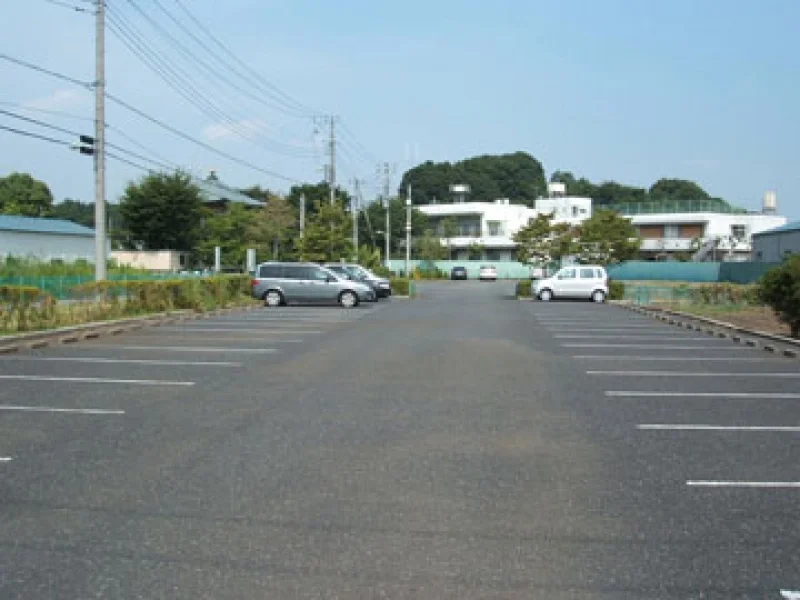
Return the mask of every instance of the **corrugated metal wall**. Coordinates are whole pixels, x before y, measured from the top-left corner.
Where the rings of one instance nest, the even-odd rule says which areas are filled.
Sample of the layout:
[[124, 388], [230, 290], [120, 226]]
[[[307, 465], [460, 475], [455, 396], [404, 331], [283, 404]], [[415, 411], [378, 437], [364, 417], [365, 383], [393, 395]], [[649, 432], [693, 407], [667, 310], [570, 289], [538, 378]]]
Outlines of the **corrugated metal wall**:
[[72, 235], [65, 235], [29, 232], [21, 232], [0, 230], [0, 257], [13, 256], [28, 258], [33, 258], [44, 261], [59, 259], [66, 261], [74, 261], [80, 259], [94, 262], [94, 238]]

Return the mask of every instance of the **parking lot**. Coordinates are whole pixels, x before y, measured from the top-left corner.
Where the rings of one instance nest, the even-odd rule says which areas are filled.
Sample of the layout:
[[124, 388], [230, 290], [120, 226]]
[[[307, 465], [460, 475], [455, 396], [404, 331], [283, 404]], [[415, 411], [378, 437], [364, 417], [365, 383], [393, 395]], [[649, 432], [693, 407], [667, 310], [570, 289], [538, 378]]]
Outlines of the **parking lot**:
[[782, 598], [800, 589], [795, 519], [800, 483], [800, 382], [798, 362], [655, 321], [617, 307], [587, 303], [516, 301], [511, 282], [420, 283], [418, 300], [393, 300], [349, 310], [333, 307], [284, 307], [238, 312], [0, 358], [0, 598], [209, 598], [453, 598]]

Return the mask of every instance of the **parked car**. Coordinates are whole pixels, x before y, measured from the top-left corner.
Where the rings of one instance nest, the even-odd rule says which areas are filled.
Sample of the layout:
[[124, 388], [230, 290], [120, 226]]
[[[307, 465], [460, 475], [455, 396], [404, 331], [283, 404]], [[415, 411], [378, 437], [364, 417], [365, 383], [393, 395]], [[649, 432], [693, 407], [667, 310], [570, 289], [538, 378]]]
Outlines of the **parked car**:
[[266, 306], [278, 306], [293, 302], [312, 303], [339, 303], [342, 307], [353, 308], [363, 301], [374, 301], [375, 293], [371, 287], [362, 283], [342, 278], [328, 269], [314, 263], [291, 263], [269, 262], [258, 265], [252, 284], [252, 296], [264, 300]]
[[366, 284], [372, 287], [377, 299], [389, 297], [392, 293], [391, 284], [389, 280], [379, 276], [368, 269], [357, 264], [337, 263], [330, 263], [323, 266], [349, 279]]
[[451, 280], [467, 280], [468, 276], [466, 268], [462, 266], [454, 266], [451, 271], [451, 277], [450, 275]]
[[608, 277], [604, 267], [597, 265], [573, 265], [561, 269], [552, 276], [536, 281], [534, 288], [534, 297], [546, 302], [556, 298], [590, 299], [599, 303], [605, 302], [608, 295]]
[[488, 266], [481, 266], [479, 270], [479, 280], [484, 281], [496, 281], [498, 276], [496, 267], [490, 265]]

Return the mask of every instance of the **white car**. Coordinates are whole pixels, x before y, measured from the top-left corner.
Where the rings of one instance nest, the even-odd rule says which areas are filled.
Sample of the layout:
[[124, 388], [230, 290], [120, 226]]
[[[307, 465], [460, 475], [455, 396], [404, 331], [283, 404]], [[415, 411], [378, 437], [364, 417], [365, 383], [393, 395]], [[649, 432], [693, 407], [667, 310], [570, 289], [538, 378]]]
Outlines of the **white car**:
[[551, 277], [536, 281], [534, 289], [534, 296], [542, 301], [549, 301], [555, 298], [590, 299], [595, 302], [600, 303], [605, 302], [609, 292], [607, 274], [604, 268], [598, 265], [572, 265], [561, 269]]
[[496, 281], [498, 276], [497, 269], [493, 266], [481, 266], [479, 272], [479, 280], [484, 281]]

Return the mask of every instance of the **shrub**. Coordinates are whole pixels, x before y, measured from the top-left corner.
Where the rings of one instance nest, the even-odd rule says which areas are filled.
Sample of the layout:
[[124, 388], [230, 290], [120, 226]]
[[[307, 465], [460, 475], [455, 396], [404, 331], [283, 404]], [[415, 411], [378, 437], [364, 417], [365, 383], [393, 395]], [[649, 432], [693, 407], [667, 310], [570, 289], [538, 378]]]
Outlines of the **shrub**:
[[759, 304], [758, 289], [757, 285], [742, 285], [727, 283], [717, 283], [694, 287], [689, 290], [690, 297], [693, 304], [714, 305], [738, 305]]
[[758, 286], [758, 295], [761, 301], [770, 306], [781, 320], [788, 324], [793, 338], [800, 338], [800, 254], [794, 254], [780, 266], [770, 270], [764, 275]]
[[406, 278], [391, 278], [392, 293], [395, 295], [404, 296], [409, 296], [413, 295], [413, 287], [410, 280]]
[[524, 298], [531, 297], [532, 293], [532, 280], [521, 280], [516, 283], [516, 298]]
[[609, 282], [609, 293], [608, 300], [620, 300], [624, 299], [625, 295], [625, 284], [620, 281], [613, 281], [613, 280]]

